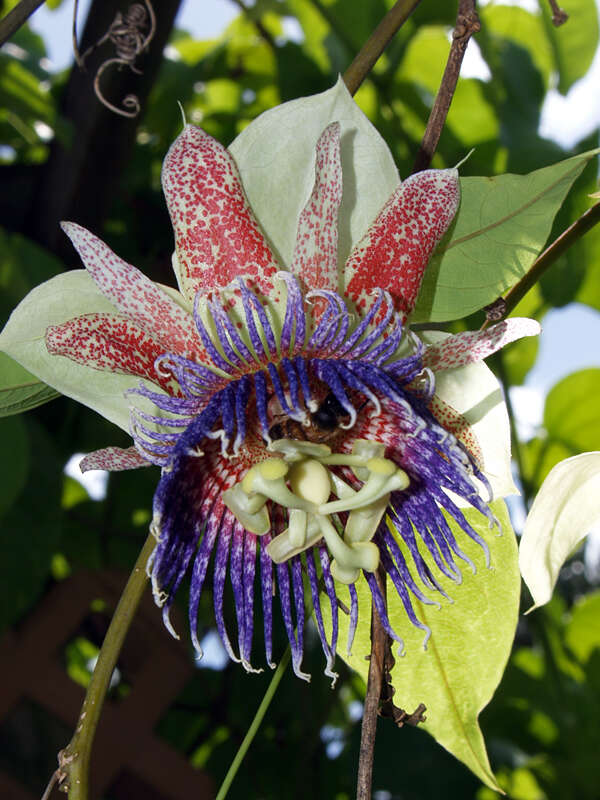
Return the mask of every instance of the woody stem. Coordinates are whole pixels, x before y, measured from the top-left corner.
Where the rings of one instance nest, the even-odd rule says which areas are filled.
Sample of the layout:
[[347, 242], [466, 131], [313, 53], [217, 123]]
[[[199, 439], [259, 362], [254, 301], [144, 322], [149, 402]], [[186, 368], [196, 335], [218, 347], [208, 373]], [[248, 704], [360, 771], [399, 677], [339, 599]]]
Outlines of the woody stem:
[[457, 84], [462, 63], [468, 43], [472, 35], [480, 30], [480, 23], [475, 4], [475, 0], [459, 0], [456, 22], [452, 37], [452, 43], [442, 80], [433, 105], [422, 141], [413, 166], [413, 173], [423, 170], [428, 168], [435, 153]]
[[[383, 682], [384, 663], [387, 641], [387, 634], [373, 602], [372, 611], [371, 634], [371, 649], [367, 689], [364, 706], [363, 714], [357, 783], [357, 800], [370, 800], [372, 795], [372, 778], [377, 721]], [[384, 601], [386, 596], [386, 579], [385, 572], [379, 569], [375, 576]]]

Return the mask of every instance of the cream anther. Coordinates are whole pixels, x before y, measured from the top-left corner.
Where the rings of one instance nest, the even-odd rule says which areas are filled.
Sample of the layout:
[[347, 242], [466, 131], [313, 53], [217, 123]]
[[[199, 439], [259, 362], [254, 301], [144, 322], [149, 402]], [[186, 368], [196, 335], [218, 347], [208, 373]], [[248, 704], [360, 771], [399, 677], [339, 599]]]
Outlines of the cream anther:
[[356, 581], [360, 569], [373, 573], [379, 565], [379, 551], [376, 545], [371, 542], [360, 542], [348, 544], [343, 541], [328, 517], [319, 515], [317, 518], [321, 531], [329, 549], [334, 558], [332, 565], [332, 572], [337, 579], [348, 584]]
[[223, 493], [223, 501], [247, 530], [257, 535], [264, 535], [270, 531], [270, 519], [266, 506], [267, 496], [260, 494], [247, 494], [239, 483]]
[[370, 541], [374, 535], [386, 510], [389, 500], [389, 494], [385, 494], [372, 504], [354, 510], [349, 514], [344, 533], [344, 538], [346, 542], [350, 543]]
[[307, 525], [304, 543], [301, 545], [295, 545], [292, 543], [290, 530], [289, 528], [273, 539], [267, 546], [267, 552], [272, 560], [276, 563], [282, 563], [306, 549], [315, 545], [322, 537], [321, 529], [318, 523], [317, 518], [314, 514], [307, 514]]
[[369, 476], [365, 484], [353, 496], [324, 504], [318, 507], [319, 514], [331, 514], [360, 508], [373, 503], [390, 492], [405, 489], [409, 484], [409, 479], [405, 472], [397, 467], [390, 461], [386, 459], [375, 458], [368, 461], [367, 468], [369, 472]]
[[331, 450], [327, 445], [315, 443], [307, 441], [301, 441], [289, 439], [279, 439], [271, 442], [268, 448], [271, 452], [280, 452], [288, 463], [301, 460], [307, 457], [311, 457], [316, 458], [322, 461], [331, 454]]
[[241, 484], [242, 490], [248, 494], [255, 493], [260, 493], [281, 505], [288, 508], [298, 508], [307, 511], [315, 511], [315, 505], [293, 493], [287, 486], [284, 479], [290, 469], [287, 463], [281, 459], [272, 458], [257, 464], [248, 471]]

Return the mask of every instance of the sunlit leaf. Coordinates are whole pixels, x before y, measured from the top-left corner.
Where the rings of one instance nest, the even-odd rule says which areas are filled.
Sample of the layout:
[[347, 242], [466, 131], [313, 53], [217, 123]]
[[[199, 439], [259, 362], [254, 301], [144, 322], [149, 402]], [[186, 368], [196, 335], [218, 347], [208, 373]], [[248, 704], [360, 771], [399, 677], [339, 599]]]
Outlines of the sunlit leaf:
[[[491, 553], [491, 569], [486, 569], [481, 549], [459, 533], [461, 546], [477, 565], [477, 574], [473, 575], [465, 566], [462, 584], [458, 586], [444, 580], [444, 588], [452, 598], [453, 604], [444, 603], [442, 610], [413, 601], [417, 616], [431, 628], [432, 634], [426, 651], [422, 650], [423, 632], [411, 625], [392, 586], [388, 587], [388, 611], [392, 625], [404, 640], [406, 655], [397, 658], [392, 673], [395, 704], [411, 712], [422, 702], [427, 706], [427, 719], [423, 726], [437, 741], [468, 766], [481, 781], [493, 788], [499, 788], [490, 767], [483, 738], [478, 723], [478, 715], [490, 700], [499, 682], [509, 655], [516, 626], [519, 600], [519, 583], [516, 542], [503, 500], [491, 504], [502, 525], [502, 537], [488, 529], [488, 523], [476, 512], [466, 512], [467, 518], [487, 540]], [[370, 653], [370, 593], [364, 581], [358, 584], [360, 616], [352, 656], [347, 656], [344, 644], [349, 620], [345, 614], [340, 614], [340, 645], [338, 653], [366, 680], [368, 673], [368, 662], [364, 657]]]
[[474, 177], [461, 179], [462, 200], [454, 225], [446, 242], [441, 245], [428, 267], [413, 317], [415, 321], [442, 321], [463, 317], [492, 302], [513, 285], [527, 272], [544, 245], [552, 227], [554, 217], [574, 181], [586, 164], [599, 151], [592, 151], [525, 175], [508, 174], [492, 177]]
[[568, 648], [582, 663], [586, 663], [594, 652], [600, 648], [600, 592], [596, 591], [580, 599], [573, 608], [572, 615], [565, 632], [565, 637]]
[[577, 452], [595, 449], [600, 449], [600, 409], [598, 403], [600, 392], [600, 369], [585, 369], [569, 375], [554, 386], [547, 396], [544, 412], [544, 426], [550, 439], [555, 440]]
[[492, 40], [499, 38], [506, 39], [521, 47], [529, 52], [534, 63], [547, 85], [554, 66], [554, 58], [551, 45], [548, 39], [541, 17], [522, 8], [515, 6], [489, 4], [479, 9], [482, 23], [486, 32]]
[[548, 35], [552, 46], [559, 77], [558, 90], [565, 95], [575, 81], [582, 77], [587, 71], [592, 61], [598, 42], [598, 14], [595, 0], [570, 0], [563, 6], [569, 15], [568, 22], [556, 28], [550, 21], [551, 13], [550, 4], [543, 3], [542, 7]]
[[299, 214], [312, 190], [314, 179], [314, 155], [316, 142], [325, 127], [333, 120], [341, 122], [341, 158], [345, 179], [343, 200], [340, 209], [339, 256], [340, 264], [346, 260], [353, 244], [359, 240], [398, 184], [398, 173], [388, 147], [351, 98], [341, 79], [334, 87], [321, 94], [288, 102], [263, 114], [237, 137], [230, 147], [241, 174], [248, 198], [266, 234], [280, 256], [282, 264], [291, 264]]
[[600, 522], [600, 508], [598, 504], [600, 489], [600, 452], [591, 452], [572, 457], [557, 464], [548, 475], [534, 501], [526, 522], [520, 546], [519, 562], [521, 573], [534, 601], [533, 609], [546, 603], [550, 598], [560, 570], [565, 561], [590, 530]]

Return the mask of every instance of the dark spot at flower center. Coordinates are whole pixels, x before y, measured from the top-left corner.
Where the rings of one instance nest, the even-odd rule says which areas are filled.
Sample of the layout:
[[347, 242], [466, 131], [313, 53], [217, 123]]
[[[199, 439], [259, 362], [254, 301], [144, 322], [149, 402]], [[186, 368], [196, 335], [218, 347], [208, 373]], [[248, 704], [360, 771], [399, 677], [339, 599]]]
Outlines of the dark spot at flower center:
[[342, 406], [331, 391], [322, 402], [316, 412], [311, 414], [311, 419], [313, 424], [320, 429], [324, 431], [332, 431], [337, 427], [339, 418], [348, 416], [347, 412]]
[[348, 419], [349, 415], [331, 391], [321, 402], [317, 410], [310, 414], [310, 424], [307, 425], [283, 415], [275, 418], [269, 429], [269, 435], [272, 440], [283, 439], [291, 439], [299, 441], [308, 441], [320, 443], [330, 441], [340, 431], [339, 426], [340, 422]]

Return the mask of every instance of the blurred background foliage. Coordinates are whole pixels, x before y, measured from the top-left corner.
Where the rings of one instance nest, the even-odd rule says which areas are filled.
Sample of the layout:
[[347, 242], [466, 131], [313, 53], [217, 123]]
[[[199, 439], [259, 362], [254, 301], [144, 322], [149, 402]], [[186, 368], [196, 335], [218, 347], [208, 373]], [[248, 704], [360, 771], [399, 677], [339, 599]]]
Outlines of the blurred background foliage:
[[[235, 0], [240, 13], [217, 39], [201, 39], [171, 26], [179, 2], [157, 3], [158, 33], [150, 53], [140, 59], [145, 82], [123, 70], [109, 86], [118, 102], [129, 79], [142, 98], [143, 113], [131, 122], [101, 108], [90, 89], [94, 69], [53, 72], [43, 38], [25, 25], [0, 52], [0, 173], [2, 177], [0, 271], [0, 324], [27, 291], [47, 277], [79, 264], [57, 232], [57, 220], [66, 216], [89, 226], [120, 254], [155, 279], [170, 284], [172, 235], [159, 184], [161, 160], [181, 127], [181, 111], [226, 145], [259, 113], [279, 103], [331, 87], [391, 4], [391, 0]], [[0, 625], [18, 629], [56, 583], [79, 569], [130, 568], [146, 535], [157, 472], [154, 468], [111, 476], [100, 501], [63, 471], [71, 456], [111, 444], [127, 446], [127, 436], [64, 397], [45, 404], [50, 391], [24, 375], [21, 395], [0, 392], [2, 414], [10, 414], [20, 403], [37, 410], [0, 420], [0, 580], [3, 590]], [[600, 695], [600, 572], [576, 554], [563, 570], [555, 600], [521, 622], [505, 678], [481, 720], [493, 765], [503, 787], [514, 800], [597, 800]], [[565, 94], [587, 71], [598, 44], [597, 10], [593, 0], [563, 0], [571, 19], [563, 28], [553, 28], [547, 3], [518, 7], [492, 2], [480, 8], [482, 30], [475, 38], [482, 59], [481, 76], [461, 78], [433, 165], [452, 165], [476, 148], [461, 170], [463, 175], [527, 172], [598, 145], [598, 129], [567, 150], [540, 134], [540, 111], [550, 88]], [[321, 675], [323, 661], [317, 636], [309, 636], [306, 664], [314, 679], [309, 687], [287, 674], [229, 797], [349, 798], [353, 796], [364, 685], [343, 667], [335, 690]], [[423, 0], [357, 93], [356, 100], [387, 141], [403, 175], [409, 174], [445, 64], [457, 5], [447, 0]], [[220, 783], [265, 691], [270, 674], [247, 675], [237, 665], [215, 663], [216, 669], [201, 668], [159, 724], [157, 733]], [[585, 369], [562, 379], [547, 395], [542, 425], [514, 445], [526, 505], [556, 461], [584, 450], [600, 449], [600, 369]], [[397, 730], [389, 720], [379, 720], [374, 783], [378, 800], [454, 797], [490, 800], [494, 795], [420, 730]], [[522, 302], [517, 312], [543, 320], [548, 311], [575, 301], [600, 309], [600, 228], [595, 229], [571, 248]], [[492, 361], [506, 387], [521, 384], [536, 361], [537, 342], [526, 338]], [[556, 219], [552, 239], [590, 205], [589, 194], [597, 189], [597, 163], [589, 163]], [[79, 637], [66, 648], [66, 669], [82, 685], [99, 642]], [[123, 4], [93, 0], [82, 49], [106, 32], [99, 5], [109, 21]], [[211, 597], [203, 593], [205, 633], [211, 635]], [[282, 653], [285, 646], [281, 633], [274, 652]], [[40, 790], [49, 775], [34, 775]], [[3, 377], [14, 367], [2, 361]], [[46, 746], [40, 725], [38, 747]], [[4, 13], [16, 3], [3, 2]]]

